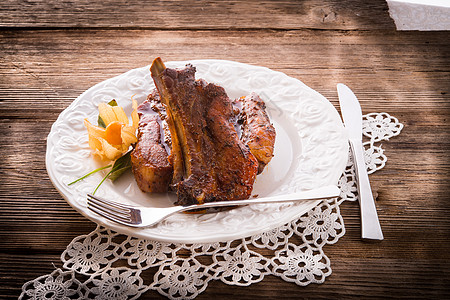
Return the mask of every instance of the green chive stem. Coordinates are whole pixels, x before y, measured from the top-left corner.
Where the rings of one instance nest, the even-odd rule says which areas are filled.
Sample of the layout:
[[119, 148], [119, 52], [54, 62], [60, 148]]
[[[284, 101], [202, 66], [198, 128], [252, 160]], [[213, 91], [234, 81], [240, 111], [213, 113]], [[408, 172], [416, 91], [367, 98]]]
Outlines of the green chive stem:
[[69, 185], [71, 185], [95, 173], [104, 169], [111, 167], [112, 166], [111, 164], [103, 167], [101, 167], [99, 168], [93, 171], [92, 171], [85, 175], [68, 184]]
[[97, 186], [93, 192], [92, 194], [93, 196], [103, 182], [107, 179], [112, 172], [114, 170], [110, 170], [103, 178], [99, 184]]

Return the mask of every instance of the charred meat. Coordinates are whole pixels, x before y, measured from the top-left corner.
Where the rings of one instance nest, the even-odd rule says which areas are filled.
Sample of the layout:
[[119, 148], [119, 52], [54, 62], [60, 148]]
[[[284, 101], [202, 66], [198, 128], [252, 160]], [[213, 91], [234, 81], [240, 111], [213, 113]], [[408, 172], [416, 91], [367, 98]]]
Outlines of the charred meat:
[[162, 138], [161, 118], [150, 109], [151, 100], [147, 100], [137, 108], [140, 118], [138, 130], [138, 142], [131, 154], [132, 171], [139, 187], [142, 191], [156, 193], [167, 192], [170, 183], [172, 179], [173, 169], [169, 159], [167, 150], [162, 142]]
[[145, 192], [163, 192], [169, 190], [177, 192], [177, 204], [184, 205], [226, 200], [247, 199], [251, 194], [256, 175], [261, 172], [273, 156], [275, 137], [275, 130], [267, 115], [264, 102], [258, 95], [254, 94], [231, 101], [222, 87], [200, 80], [195, 80], [196, 68], [189, 64], [183, 69], [167, 69], [161, 59], [157, 57], [150, 68], [156, 88], [138, 108], [140, 119], [138, 134], [138, 141], [132, 154], [133, 171], [139, 186]]
[[239, 116], [238, 117], [237, 122], [241, 127], [241, 139], [243, 143], [247, 145], [252, 153], [257, 159], [259, 164], [258, 169], [258, 174], [262, 172], [265, 166], [269, 163], [273, 156], [274, 146], [276, 133], [274, 127], [270, 122], [269, 118], [266, 112], [266, 107], [264, 102], [256, 93], [252, 93], [251, 95], [234, 100], [234, 105], [238, 107]]
[[226, 200], [245, 199], [250, 196], [258, 168], [258, 162], [247, 146], [243, 144], [230, 120], [234, 118], [233, 109], [230, 100], [222, 87], [199, 80], [195, 81], [195, 67], [188, 65], [185, 69], [177, 70], [166, 68], [159, 58], [153, 62], [151, 69], [152, 76], [165, 107], [172, 140], [171, 156], [173, 157], [173, 176], [172, 183], [176, 188], [179, 204], [183, 205]]

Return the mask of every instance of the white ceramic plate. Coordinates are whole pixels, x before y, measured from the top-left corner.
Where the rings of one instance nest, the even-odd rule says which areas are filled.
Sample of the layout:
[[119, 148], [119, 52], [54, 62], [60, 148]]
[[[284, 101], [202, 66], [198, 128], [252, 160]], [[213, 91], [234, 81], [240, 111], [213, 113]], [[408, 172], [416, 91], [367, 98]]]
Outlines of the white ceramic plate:
[[[47, 142], [46, 165], [49, 176], [55, 186], [71, 206], [91, 220], [115, 231], [137, 237], [162, 241], [186, 243], [219, 242], [249, 236], [267, 231], [292, 221], [317, 205], [319, 200], [294, 204], [261, 204], [242, 207], [223, 212], [207, 214], [175, 214], [156, 226], [139, 229], [123, 226], [110, 221], [88, 210], [86, 203], [86, 194], [93, 191], [104, 175], [100, 172], [68, 187], [68, 183], [97, 168], [102, 165], [91, 154], [87, 141], [87, 131], [83, 124], [85, 117], [95, 124], [98, 113], [97, 105], [101, 102], [107, 102], [115, 98], [129, 115], [131, 111], [131, 96], [141, 104], [154, 85], [147, 65], [97, 84], [80, 95], [59, 117], [52, 127]], [[257, 92], [266, 102], [268, 112], [277, 132], [274, 157], [262, 174], [257, 176], [253, 194], [263, 196], [289, 193], [337, 183], [346, 165], [348, 146], [346, 135], [339, 114], [328, 100], [301, 82], [282, 73], [265, 68], [229, 61], [215, 60], [188, 61], [197, 68], [196, 77], [224, 86], [230, 98], [247, 95], [251, 92]], [[175, 196], [166, 194], [155, 195], [142, 193], [137, 186], [130, 171], [115, 182], [105, 181], [96, 194], [112, 200], [135, 205], [154, 206], [170, 206]], [[187, 62], [166, 62], [167, 67], [183, 67]]]

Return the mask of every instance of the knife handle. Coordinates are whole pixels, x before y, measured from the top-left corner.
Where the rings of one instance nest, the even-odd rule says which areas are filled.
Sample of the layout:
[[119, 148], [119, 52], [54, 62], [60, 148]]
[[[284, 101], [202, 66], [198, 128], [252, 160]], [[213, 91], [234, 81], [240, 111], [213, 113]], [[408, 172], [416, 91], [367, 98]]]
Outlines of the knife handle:
[[361, 231], [363, 239], [379, 240], [383, 240], [383, 235], [379, 221], [374, 200], [373, 197], [364, 157], [364, 149], [361, 140], [350, 139], [350, 144], [353, 154], [353, 159], [355, 166], [357, 178], [357, 182], [361, 215]]

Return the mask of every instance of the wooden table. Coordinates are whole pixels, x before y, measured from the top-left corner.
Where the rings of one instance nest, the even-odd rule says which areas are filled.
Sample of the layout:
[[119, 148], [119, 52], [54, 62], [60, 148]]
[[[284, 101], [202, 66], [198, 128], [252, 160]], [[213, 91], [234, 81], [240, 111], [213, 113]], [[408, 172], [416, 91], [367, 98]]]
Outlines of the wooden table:
[[[374, 298], [450, 298], [450, 203], [449, 188], [450, 32], [398, 32], [389, 16], [387, 4], [383, 0], [360, 1], [217, 1], [165, 1], [145, 4], [141, 1], [7, 1], [0, 2], [0, 179], [0, 293], [2, 299], [17, 299], [24, 283], [61, 267], [60, 255], [73, 238], [91, 232], [96, 226], [71, 208], [52, 185], [45, 169], [46, 137], [59, 114], [81, 93], [94, 84], [134, 68], [147, 65], [158, 55], [167, 61], [210, 58], [231, 60], [268, 67], [299, 79], [322, 94], [338, 107], [336, 84], [341, 81], [351, 86], [359, 98], [364, 113], [387, 112], [406, 125], [400, 135], [383, 144], [388, 161], [385, 168], [370, 176], [377, 199], [377, 207], [385, 237], [381, 243], [367, 243], [360, 240], [359, 205], [354, 202], [346, 202], [341, 207], [347, 232], [337, 244], [325, 246], [324, 250], [330, 260], [333, 273], [323, 284], [301, 287], [269, 275], [262, 282], [246, 287], [230, 286], [213, 281], [197, 299], [217, 299]], [[151, 290], [144, 298], [164, 298]]]

